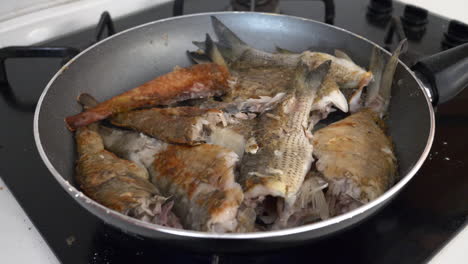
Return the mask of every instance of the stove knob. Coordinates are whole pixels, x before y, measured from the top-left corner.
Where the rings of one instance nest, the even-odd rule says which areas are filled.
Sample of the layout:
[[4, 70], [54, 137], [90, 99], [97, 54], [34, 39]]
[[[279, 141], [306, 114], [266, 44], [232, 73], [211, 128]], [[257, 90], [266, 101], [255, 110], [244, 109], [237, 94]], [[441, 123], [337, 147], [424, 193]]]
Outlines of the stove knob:
[[451, 20], [448, 27], [448, 31], [444, 34], [444, 40], [442, 41], [442, 45], [444, 49], [446, 49], [454, 47], [468, 42], [468, 25], [456, 20]]
[[405, 5], [404, 13], [401, 19], [403, 27], [408, 38], [413, 40], [417, 40], [421, 39], [424, 34], [426, 29], [426, 25], [428, 22], [428, 11], [425, 9], [411, 5]]
[[391, 14], [393, 10], [393, 5], [392, 0], [371, 0], [369, 6], [368, 4], [367, 13], [367, 17], [373, 22], [386, 22], [391, 18]]

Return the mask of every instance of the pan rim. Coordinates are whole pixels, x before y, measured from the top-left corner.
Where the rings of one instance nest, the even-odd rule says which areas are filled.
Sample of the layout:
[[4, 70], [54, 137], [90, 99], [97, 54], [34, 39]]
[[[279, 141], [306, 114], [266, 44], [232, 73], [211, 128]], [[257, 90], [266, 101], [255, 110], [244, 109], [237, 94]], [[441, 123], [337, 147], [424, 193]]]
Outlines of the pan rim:
[[246, 233], [222, 234], [172, 228], [149, 223], [130, 217], [108, 208], [102, 205], [90, 198], [80, 191], [62, 176], [55, 168], [49, 159], [42, 145], [39, 133], [39, 117], [41, 110], [41, 106], [48, 91], [58, 77], [72, 64], [81, 56], [91, 50], [105, 42], [130, 31], [168, 21], [182, 19], [199, 16], [211, 16], [231, 14], [247, 15], [278, 16], [300, 20], [310, 23], [315, 23], [330, 27], [363, 40], [378, 48], [387, 54], [391, 54], [375, 43], [359, 35], [339, 27], [314, 20], [305, 18], [287, 15], [256, 12], [243, 12], [226, 11], [222, 12], [206, 12], [167, 18], [150, 22], [134, 27], [125, 30], [98, 42], [84, 50], [60, 68], [47, 84], [38, 101], [35, 111], [33, 122], [33, 133], [37, 149], [43, 161], [48, 169], [60, 184], [71, 196], [112, 217], [148, 230], [148, 232], [161, 232], [170, 235], [195, 238], [208, 239], [260, 239], [292, 235], [321, 229], [330, 226], [335, 225], [359, 215], [371, 209], [393, 197], [411, 180], [427, 158], [433, 143], [435, 132], [435, 114], [427, 92], [420, 81], [406, 64], [399, 60], [399, 64], [410, 74], [417, 83], [420, 89], [423, 93], [429, 110], [430, 120], [430, 129], [425, 148], [417, 161], [412, 167], [409, 172], [387, 191], [376, 199], [347, 213], [325, 220], [319, 222], [281, 230]]

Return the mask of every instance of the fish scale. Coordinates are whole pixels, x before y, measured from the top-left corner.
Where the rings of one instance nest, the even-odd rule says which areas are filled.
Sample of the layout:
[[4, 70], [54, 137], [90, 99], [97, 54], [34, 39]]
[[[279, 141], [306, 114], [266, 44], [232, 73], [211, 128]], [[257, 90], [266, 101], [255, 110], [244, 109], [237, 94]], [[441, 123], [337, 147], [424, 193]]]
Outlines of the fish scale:
[[[287, 204], [293, 203], [296, 195], [313, 161], [312, 154], [313, 148], [306, 134], [306, 126], [308, 122], [309, 116], [316, 93], [329, 69], [331, 62], [327, 62], [312, 71], [305, 65], [301, 63], [296, 70], [295, 80], [289, 94], [277, 107], [261, 116], [254, 131], [254, 136], [259, 146], [258, 153], [246, 153], [242, 161], [241, 174], [240, 178], [245, 192], [246, 199], [255, 199], [269, 195], [284, 198]], [[280, 118], [270, 118], [275, 115]]]

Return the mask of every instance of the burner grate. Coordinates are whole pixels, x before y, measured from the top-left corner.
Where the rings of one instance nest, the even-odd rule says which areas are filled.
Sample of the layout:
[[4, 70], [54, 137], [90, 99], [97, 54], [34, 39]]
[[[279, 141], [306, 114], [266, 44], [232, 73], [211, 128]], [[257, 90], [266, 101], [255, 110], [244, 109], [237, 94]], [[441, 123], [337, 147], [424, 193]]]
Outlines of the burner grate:
[[[16, 96], [8, 80], [6, 65], [6, 59], [23, 58], [62, 58], [62, 65], [66, 64], [71, 59], [80, 53], [81, 49], [71, 47], [37, 46], [11, 46], [0, 49], [0, 93], [8, 104], [12, 107], [20, 111], [27, 112], [33, 112], [36, 106], [36, 102], [23, 102]], [[96, 37], [94, 41], [90, 43], [87, 47], [98, 42], [104, 38], [115, 34], [115, 27], [110, 14], [106, 11], [102, 13], [96, 29]], [[103, 33], [107, 30], [107, 34]]]

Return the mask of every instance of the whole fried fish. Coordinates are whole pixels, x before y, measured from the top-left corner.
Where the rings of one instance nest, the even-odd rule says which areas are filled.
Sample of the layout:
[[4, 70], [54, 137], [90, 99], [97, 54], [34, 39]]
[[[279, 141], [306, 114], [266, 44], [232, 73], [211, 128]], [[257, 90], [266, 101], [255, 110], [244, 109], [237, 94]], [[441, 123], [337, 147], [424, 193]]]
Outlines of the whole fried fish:
[[390, 98], [390, 94], [394, 72], [398, 63], [398, 57], [406, 41], [402, 41], [385, 67], [380, 52], [375, 48], [371, 61], [371, 68], [380, 79], [380, 83], [372, 83], [369, 87], [364, 109], [357, 100], [355, 111], [357, 112], [346, 118], [330, 125], [315, 132], [313, 137], [314, 153], [317, 159], [316, 168], [329, 183], [328, 194], [331, 214], [335, 215], [347, 212], [377, 198], [393, 185], [397, 169], [396, 158], [394, 154], [392, 140], [385, 134], [382, 116], [386, 113]]
[[225, 67], [214, 64], [205, 64], [201, 65], [195, 65], [188, 68], [178, 68], [172, 72], [161, 76], [140, 86], [116, 96], [93, 107], [77, 115], [67, 117], [65, 120], [68, 128], [73, 131], [77, 128], [106, 118], [113, 114], [129, 111], [133, 109], [145, 106], [162, 105], [169, 105], [176, 102], [189, 99], [205, 97], [222, 94], [226, 91], [227, 85], [227, 81], [230, 75]]
[[109, 208], [145, 221], [166, 226], [181, 228], [178, 218], [171, 211], [173, 202], [167, 202], [167, 198], [161, 195], [156, 187], [148, 181], [148, 174], [147, 170], [130, 161], [119, 158], [114, 154], [104, 149], [103, 141], [97, 130], [97, 124], [91, 125], [79, 128], [76, 133], [76, 140], [79, 158], [77, 162], [76, 173], [76, 179], [83, 192], [94, 200]]
[[297, 68], [294, 86], [284, 100], [274, 109], [260, 116], [257, 125], [254, 129], [254, 144], [249, 144], [250, 148], [246, 152], [242, 160], [242, 165], [240, 171], [240, 181], [243, 187], [245, 198], [252, 201], [254, 207], [267, 196], [279, 197], [284, 203], [284, 208], [280, 208], [279, 222], [286, 222], [303, 181], [311, 166], [312, 160], [312, 147], [307, 134], [307, 128], [309, 116], [316, 93], [331, 66], [329, 60], [311, 72], [305, 64], [299, 64]]

